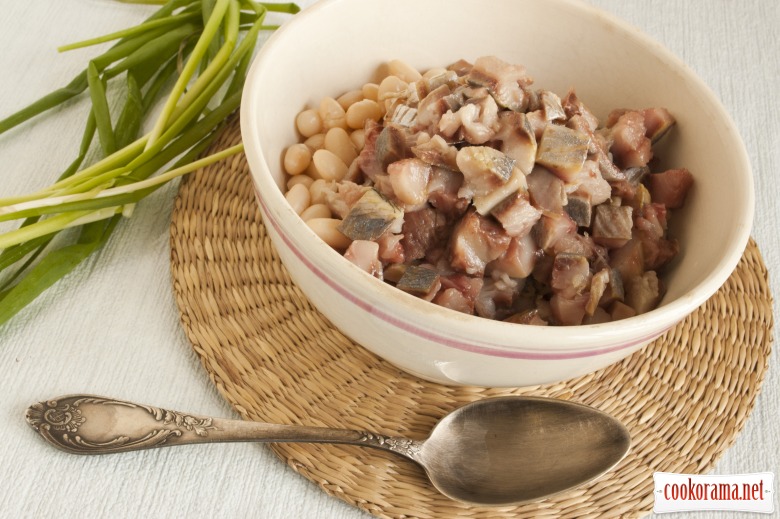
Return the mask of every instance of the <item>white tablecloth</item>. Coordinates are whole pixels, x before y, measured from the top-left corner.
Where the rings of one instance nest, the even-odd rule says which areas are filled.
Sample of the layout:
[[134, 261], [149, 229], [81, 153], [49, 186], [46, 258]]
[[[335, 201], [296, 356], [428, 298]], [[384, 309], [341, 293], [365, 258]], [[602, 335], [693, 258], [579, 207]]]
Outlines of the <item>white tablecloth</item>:
[[[194, 446], [101, 457], [77, 457], [54, 450], [39, 439], [23, 421], [23, 412], [30, 403], [59, 395], [80, 392], [112, 396], [176, 409], [220, 416], [236, 416], [210, 382], [182, 332], [170, 287], [168, 230], [174, 187], [170, 186], [141, 203], [132, 219], [121, 224], [108, 246], [0, 330], [0, 517], [169, 517], [356, 518], [368, 515], [326, 494], [314, 484], [295, 474], [263, 446], [248, 444]], [[773, 293], [778, 294], [777, 274], [780, 270], [780, 236], [777, 231], [780, 158], [780, 104], [778, 95], [780, 50], [780, 2], [767, 0], [589, 0], [594, 4], [627, 20], [662, 42], [698, 72], [730, 110], [746, 143], [756, 176], [757, 206], [754, 234], [773, 277]], [[135, 24], [148, 14], [152, 8], [103, 0], [1, 0], [0, 6], [0, 115], [4, 116], [71, 79], [92, 53], [91, 49], [57, 55], [56, 46]], [[0, 196], [25, 193], [46, 186], [73, 157], [78, 147], [86, 104], [83, 99], [0, 137]], [[778, 472], [780, 387], [776, 354], [761, 396], [740, 438], [715, 467], [715, 473]]]

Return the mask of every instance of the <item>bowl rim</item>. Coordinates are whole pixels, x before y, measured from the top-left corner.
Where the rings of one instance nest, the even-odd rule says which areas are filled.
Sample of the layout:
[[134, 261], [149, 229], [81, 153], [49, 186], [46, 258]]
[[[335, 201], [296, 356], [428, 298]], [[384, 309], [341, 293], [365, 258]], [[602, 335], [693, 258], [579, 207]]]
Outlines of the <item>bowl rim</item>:
[[[241, 104], [241, 132], [256, 194], [264, 219], [271, 222], [288, 247], [293, 246], [299, 258], [303, 257], [294, 242], [303, 241], [321, 253], [321, 267], [326, 270], [340, 272], [349, 285], [370, 287], [377, 300], [396, 300], [411, 313], [423, 312], [435, 321], [445, 321], [455, 328], [481, 326], [492, 331], [490, 335], [504, 338], [508, 335], [539, 336], [539, 346], [498, 344], [494, 342], [471, 341], [467, 344], [455, 344], [443, 335], [436, 341], [445, 346], [493, 356], [514, 357], [542, 357], [564, 355], [570, 359], [626, 349], [656, 337], [687, 316], [708, 299], [724, 284], [736, 267], [748, 242], [755, 208], [754, 180], [749, 158], [743, 141], [731, 116], [711, 89], [688, 65], [661, 44], [628, 22], [580, 0], [545, 0], [562, 8], [573, 9], [598, 20], [624, 36], [636, 40], [681, 75], [702, 94], [723, 121], [748, 184], [745, 189], [744, 210], [738, 214], [741, 221], [730, 247], [707, 277], [684, 294], [644, 314], [613, 322], [588, 325], [539, 327], [491, 320], [438, 306], [405, 293], [377, 279], [353, 265], [321, 240], [290, 207], [272, 177], [268, 161], [259, 145], [259, 134], [253, 116], [259, 83], [266, 74], [264, 70], [266, 60], [278, 41], [284, 40], [297, 26], [333, 5], [356, 0], [321, 0], [297, 14], [274, 33], [259, 51], [248, 73]], [[360, 300], [362, 306], [376, 308], [368, 299], [348, 294]], [[373, 314], [389, 322], [398, 318]], [[318, 267], [306, 259], [307, 268]], [[293, 226], [285, 228], [277, 218]], [[608, 348], [604, 348], [604, 343], [619, 344]], [[329, 277], [320, 275], [323, 280]]]

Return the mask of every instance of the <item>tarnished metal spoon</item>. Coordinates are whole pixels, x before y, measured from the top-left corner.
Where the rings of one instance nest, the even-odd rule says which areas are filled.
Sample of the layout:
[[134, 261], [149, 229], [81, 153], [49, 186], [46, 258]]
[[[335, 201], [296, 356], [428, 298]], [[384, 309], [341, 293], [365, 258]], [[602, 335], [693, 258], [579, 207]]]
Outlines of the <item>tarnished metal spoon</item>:
[[415, 440], [360, 431], [274, 424], [204, 417], [108, 398], [86, 395], [70, 395], [34, 404], [26, 411], [26, 420], [44, 438], [53, 445], [70, 453], [85, 454], [115, 453], [156, 447], [199, 443], [244, 441], [337, 443], [371, 447], [399, 454], [421, 465], [435, 487], [452, 499], [481, 505], [501, 505], [536, 500], [582, 484], [606, 472], [623, 458], [630, 446], [629, 433], [623, 425], [611, 416], [588, 406], [560, 400], [515, 396], [483, 399], [458, 408], [439, 421], [426, 440]]

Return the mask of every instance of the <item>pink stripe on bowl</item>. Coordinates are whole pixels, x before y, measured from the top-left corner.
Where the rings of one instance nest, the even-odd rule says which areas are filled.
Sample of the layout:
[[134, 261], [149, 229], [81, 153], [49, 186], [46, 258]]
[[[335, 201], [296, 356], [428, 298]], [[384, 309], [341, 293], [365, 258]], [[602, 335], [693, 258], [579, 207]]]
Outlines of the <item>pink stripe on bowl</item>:
[[278, 222], [268, 210], [254, 185], [255, 193], [265, 220], [270, 223], [286, 245], [301, 262], [318, 278], [346, 300], [370, 314], [406, 332], [426, 340], [445, 346], [472, 353], [496, 357], [529, 360], [568, 360], [598, 356], [631, 348], [650, 341], [664, 333], [668, 328], [642, 337], [633, 341], [616, 346], [597, 349], [563, 352], [540, 352], [525, 350], [507, 350], [498, 345], [490, 344], [482, 345], [454, 340], [428, 331], [400, 320], [351, 293], [342, 286], [328, 277], [299, 250], [284, 233]]

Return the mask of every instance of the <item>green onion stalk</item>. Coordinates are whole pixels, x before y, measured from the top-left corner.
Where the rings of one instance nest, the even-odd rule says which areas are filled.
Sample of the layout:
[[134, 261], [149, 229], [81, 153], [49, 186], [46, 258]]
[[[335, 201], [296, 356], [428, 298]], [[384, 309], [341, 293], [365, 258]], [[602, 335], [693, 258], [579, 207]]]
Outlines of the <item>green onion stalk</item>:
[[[16, 229], [0, 234], [0, 323], [5, 323], [29, 303], [99, 249], [103, 247], [123, 217], [129, 217], [138, 202], [172, 180], [243, 151], [242, 144], [203, 157], [205, 151], [239, 104], [244, 81], [260, 32], [278, 27], [266, 24], [267, 12], [294, 14], [300, 10], [295, 4], [264, 3], [250, 0], [118, 0], [123, 2], [161, 5], [158, 10], [138, 26], [58, 48], [61, 52], [114, 41], [109, 49], [90, 60], [85, 69], [69, 83], [0, 121], [0, 134], [75, 97], [88, 94], [91, 104], [77, 157], [48, 188], [26, 195], [0, 199], [0, 221], [20, 221]], [[118, 114], [110, 113], [107, 95], [108, 82], [118, 83], [122, 104]], [[142, 136], [141, 129], [148, 120], [153, 129]], [[162, 101], [162, 108], [153, 120], [152, 109]], [[172, 162], [170, 169], [159, 172]]]

